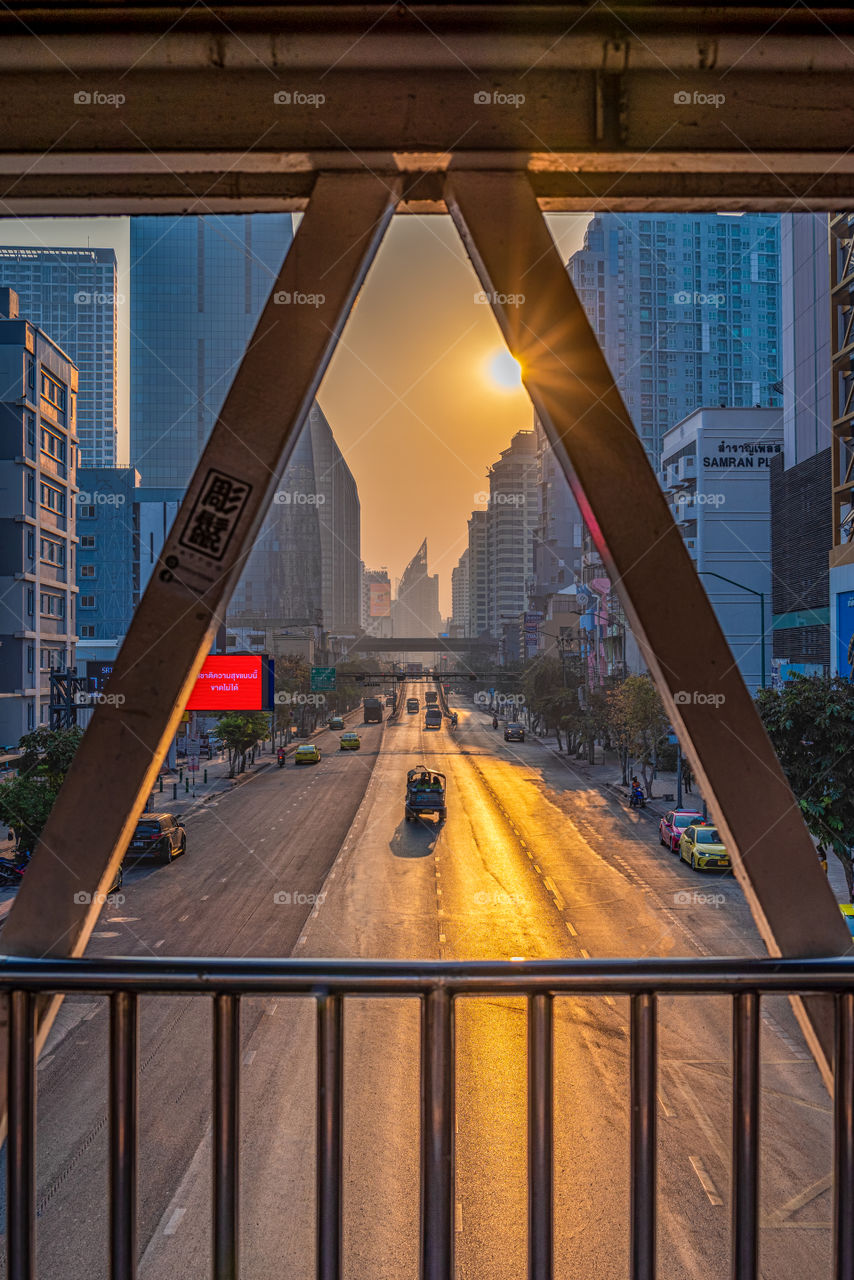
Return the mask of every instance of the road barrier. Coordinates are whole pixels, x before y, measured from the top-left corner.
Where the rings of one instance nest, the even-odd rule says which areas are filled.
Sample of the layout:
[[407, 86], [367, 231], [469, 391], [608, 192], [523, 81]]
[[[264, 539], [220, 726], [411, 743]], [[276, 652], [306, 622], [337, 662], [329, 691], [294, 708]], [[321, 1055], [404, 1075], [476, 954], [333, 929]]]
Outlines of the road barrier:
[[110, 996], [110, 1250], [113, 1280], [134, 1277], [136, 1256], [139, 998], [148, 995], [204, 995], [213, 1000], [213, 1273], [215, 1280], [238, 1280], [240, 1001], [243, 996], [312, 996], [316, 1005], [316, 1277], [337, 1280], [342, 1274], [344, 1000], [349, 997], [416, 998], [421, 1002], [420, 1280], [445, 1280], [454, 1273], [455, 1000], [459, 996], [526, 996], [528, 1003], [528, 1273], [530, 1280], [549, 1280], [553, 1273], [554, 997], [628, 995], [630, 1002], [630, 1280], [653, 1280], [655, 1274], [656, 1214], [657, 996], [730, 995], [733, 1009], [732, 1274], [735, 1280], [758, 1280], [758, 1215], [761, 997], [768, 994], [833, 995], [835, 1012], [833, 1243], [836, 1280], [854, 1276], [854, 972], [854, 959], [771, 960], [595, 960], [457, 963], [348, 960], [154, 959], [13, 959], [0, 960], [0, 990], [9, 1000], [7, 1209], [8, 1277], [19, 1280], [35, 1276], [36, 1134], [35, 1014], [38, 997], [49, 992], [101, 994]]

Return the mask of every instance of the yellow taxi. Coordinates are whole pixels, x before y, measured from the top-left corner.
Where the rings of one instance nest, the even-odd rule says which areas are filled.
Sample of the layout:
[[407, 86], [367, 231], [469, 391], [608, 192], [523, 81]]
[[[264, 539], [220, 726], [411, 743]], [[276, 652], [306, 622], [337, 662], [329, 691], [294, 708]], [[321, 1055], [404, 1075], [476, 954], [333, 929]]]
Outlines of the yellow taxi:
[[340, 750], [359, 750], [361, 745], [361, 741], [358, 733], [352, 731], [341, 734], [340, 743]]
[[295, 765], [300, 765], [316, 763], [320, 762], [321, 756], [320, 748], [315, 744], [305, 744], [297, 747], [294, 756], [294, 761]]
[[679, 846], [680, 860], [689, 863], [694, 870], [711, 869], [730, 870], [731, 866], [730, 858], [716, 828], [708, 824], [698, 824], [687, 827], [681, 836]]
[[854, 939], [854, 904], [840, 904], [840, 909], [850, 933]]

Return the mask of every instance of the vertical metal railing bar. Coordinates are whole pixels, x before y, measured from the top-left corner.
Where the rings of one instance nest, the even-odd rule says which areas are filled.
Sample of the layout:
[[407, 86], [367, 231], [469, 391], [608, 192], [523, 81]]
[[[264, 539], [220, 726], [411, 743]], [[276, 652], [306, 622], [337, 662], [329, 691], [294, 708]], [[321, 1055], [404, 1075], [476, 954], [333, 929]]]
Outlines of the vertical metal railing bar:
[[32, 1280], [35, 1274], [35, 1122], [35, 997], [29, 992], [14, 990], [9, 993], [8, 1110], [7, 1170], [7, 1257], [8, 1280]]
[[319, 1280], [339, 1280], [341, 1273], [342, 1245], [343, 1177], [343, 998], [339, 995], [324, 995], [317, 1000], [317, 1132], [316, 1171], [316, 1273]]
[[421, 1202], [421, 1280], [454, 1280], [454, 1012], [453, 999], [444, 987], [435, 987], [422, 997], [421, 1032], [421, 1175], [420, 1180]]
[[759, 1128], [760, 1104], [760, 998], [756, 991], [736, 994], [733, 999], [733, 1093], [732, 1192], [732, 1280], [758, 1280], [758, 1262]]
[[656, 1263], [656, 1235], [657, 1029], [656, 996], [650, 992], [631, 996], [630, 1029], [630, 1161], [631, 1165], [630, 1256], [630, 1280], [654, 1280]]
[[854, 1215], [851, 1210], [854, 1199], [854, 993], [846, 992], [836, 997], [836, 1045], [834, 1079], [834, 1174], [833, 1197], [833, 1251], [835, 1280], [849, 1280], [854, 1274]]
[[528, 1280], [551, 1280], [553, 1273], [553, 1156], [554, 1134], [553, 1077], [553, 997], [549, 994], [537, 994], [528, 998]]
[[213, 1210], [213, 1280], [237, 1280], [239, 1272], [239, 1055], [239, 997], [221, 993], [214, 996], [213, 1046], [214, 1060], [213, 1083]]
[[135, 1280], [136, 1270], [137, 1171], [138, 1131], [138, 1001], [135, 993], [117, 992], [110, 997], [110, 1222], [111, 1280]]

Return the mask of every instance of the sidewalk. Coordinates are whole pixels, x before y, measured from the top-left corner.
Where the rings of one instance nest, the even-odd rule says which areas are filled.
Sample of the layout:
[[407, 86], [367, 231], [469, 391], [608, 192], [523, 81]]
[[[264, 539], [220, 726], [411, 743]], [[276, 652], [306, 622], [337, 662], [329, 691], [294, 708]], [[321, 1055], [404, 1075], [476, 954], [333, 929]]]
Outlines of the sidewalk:
[[[579, 760], [563, 751], [558, 751], [556, 739], [552, 736], [540, 737], [530, 733], [529, 740], [538, 743], [562, 760], [581, 778], [618, 798], [628, 810], [631, 787], [622, 785], [619, 761], [599, 762], [591, 766], [586, 760]], [[645, 809], [637, 811], [639, 818], [647, 817], [655, 834], [660, 818], [676, 804], [676, 773], [658, 773], [653, 783], [653, 799], [647, 799]], [[832, 852], [828, 858], [828, 877], [832, 891], [840, 903], [849, 903], [848, 892], [843, 868], [838, 858]], [[695, 782], [693, 791], [687, 792], [683, 786], [682, 808], [703, 811], [703, 797]]]

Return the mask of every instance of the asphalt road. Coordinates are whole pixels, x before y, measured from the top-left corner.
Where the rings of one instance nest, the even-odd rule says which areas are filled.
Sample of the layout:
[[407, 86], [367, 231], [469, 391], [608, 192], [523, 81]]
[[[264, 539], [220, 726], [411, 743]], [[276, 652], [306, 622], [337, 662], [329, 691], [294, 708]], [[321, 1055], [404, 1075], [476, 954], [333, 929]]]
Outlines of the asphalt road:
[[[216, 802], [188, 828], [189, 853], [170, 867], [129, 873], [122, 908], [106, 913], [92, 948], [105, 953], [491, 958], [625, 955], [761, 954], [762, 948], [735, 880], [694, 873], [658, 846], [654, 824], [601, 794], [536, 742], [505, 744], [486, 717], [460, 702], [460, 730], [424, 731], [422, 714], [364, 732], [361, 754], [326, 756], [318, 767], [268, 771]], [[561, 999], [556, 1007], [556, 1275], [610, 1280], [628, 1273], [628, 1011], [623, 1001]], [[392, 1280], [417, 1274], [418, 1013], [413, 1001], [352, 1002], [346, 1012], [345, 1232], [348, 1280]], [[660, 1007], [659, 1178], [661, 1276], [721, 1280], [729, 1273], [730, 1010], [725, 999], [669, 1000]], [[312, 1271], [314, 1027], [306, 1001], [251, 1001], [243, 1011], [242, 1228], [244, 1276], [309, 1278]], [[209, 1012], [202, 1000], [147, 1001], [142, 1026], [140, 1280], [207, 1277], [210, 1257]], [[519, 1000], [461, 1001], [457, 1034], [457, 1274], [466, 1280], [506, 1280], [525, 1275], [525, 1013]], [[95, 1002], [68, 1003], [63, 1038], [40, 1063], [39, 1274], [67, 1278], [106, 1276], [106, 1018]], [[763, 1025], [762, 1275], [795, 1279], [828, 1269], [831, 1107], [784, 1001], [769, 1001]], [[448, 818], [443, 827], [403, 821], [403, 777], [421, 759], [448, 774]]]

